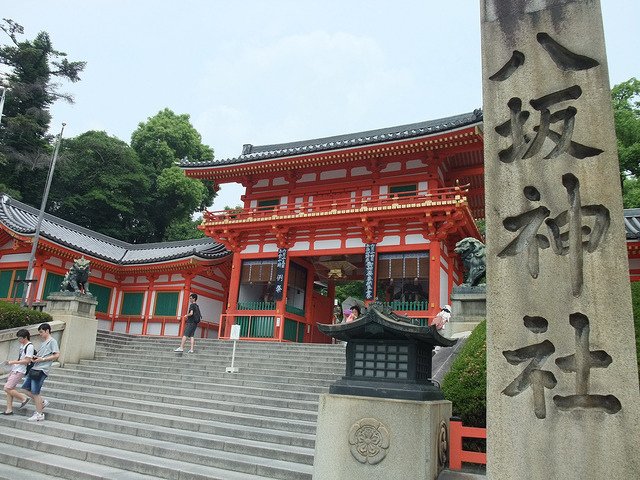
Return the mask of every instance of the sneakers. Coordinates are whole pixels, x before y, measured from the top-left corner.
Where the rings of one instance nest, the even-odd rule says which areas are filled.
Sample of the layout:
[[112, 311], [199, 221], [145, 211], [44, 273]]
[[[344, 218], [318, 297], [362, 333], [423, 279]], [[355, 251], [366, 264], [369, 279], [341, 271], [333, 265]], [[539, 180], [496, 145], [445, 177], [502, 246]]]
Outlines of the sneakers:
[[174, 352], [183, 352], [183, 348], [179, 347], [175, 349]]
[[195, 353], [194, 350], [189, 350], [188, 353]]
[[26, 406], [29, 402], [31, 398], [29, 397], [28, 397], [20, 404], [19, 409], [22, 409], [26, 407]]
[[43, 402], [43, 409], [50, 405], [50, 402], [46, 399], [44, 399]]
[[43, 413], [34, 412], [34, 414], [30, 417], [26, 420], [28, 421], [35, 422], [43, 421], [45, 418], [45, 417]]

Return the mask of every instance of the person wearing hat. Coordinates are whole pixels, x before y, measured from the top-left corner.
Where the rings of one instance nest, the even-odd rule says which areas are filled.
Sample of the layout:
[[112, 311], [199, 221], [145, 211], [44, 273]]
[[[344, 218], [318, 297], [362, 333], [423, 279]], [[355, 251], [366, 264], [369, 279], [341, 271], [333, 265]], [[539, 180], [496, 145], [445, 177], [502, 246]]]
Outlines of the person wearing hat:
[[440, 331], [444, 329], [445, 324], [449, 322], [451, 315], [451, 309], [450, 305], [445, 305], [437, 315], [434, 319], [432, 324], [436, 326], [436, 329]]

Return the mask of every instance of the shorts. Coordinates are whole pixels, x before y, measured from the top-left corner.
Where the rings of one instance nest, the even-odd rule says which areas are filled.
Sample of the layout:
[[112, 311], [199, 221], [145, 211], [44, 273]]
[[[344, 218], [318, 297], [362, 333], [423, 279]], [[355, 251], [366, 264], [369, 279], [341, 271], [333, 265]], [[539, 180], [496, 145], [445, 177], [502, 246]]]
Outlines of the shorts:
[[39, 380], [35, 380], [31, 379], [27, 374], [25, 377], [25, 381], [21, 388], [25, 390], [31, 391], [31, 393], [35, 395], [39, 395], [43, 384], [48, 375], [44, 374]]
[[25, 374], [21, 372], [14, 371], [10, 372], [10, 373], [4, 386], [4, 389], [7, 390], [15, 389], [18, 384], [22, 379]]
[[183, 336], [188, 337], [193, 337], [195, 333], [198, 324], [193, 322], [187, 322], [185, 328], [183, 335]]

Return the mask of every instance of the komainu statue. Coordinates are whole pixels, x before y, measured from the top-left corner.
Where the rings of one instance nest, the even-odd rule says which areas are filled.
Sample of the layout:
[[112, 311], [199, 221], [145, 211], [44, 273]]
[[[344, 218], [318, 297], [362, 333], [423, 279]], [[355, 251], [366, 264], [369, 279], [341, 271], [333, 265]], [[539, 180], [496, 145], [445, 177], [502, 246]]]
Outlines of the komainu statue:
[[486, 271], [486, 266], [485, 245], [478, 240], [472, 237], [468, 237], [458, 241], [455, 247], [455, 252], [461, 256], [463, 263], [465, 274], [465, 280], [462, 286], [477, 286], [484, 283]]
[[90, 268], [90, 261], [82, 257], [83, 258], [76, 259], [64, 278], [60, 286], [61, 291], [67, 291], [84, 294], [90, 294], [88, 287], [88, 283]]

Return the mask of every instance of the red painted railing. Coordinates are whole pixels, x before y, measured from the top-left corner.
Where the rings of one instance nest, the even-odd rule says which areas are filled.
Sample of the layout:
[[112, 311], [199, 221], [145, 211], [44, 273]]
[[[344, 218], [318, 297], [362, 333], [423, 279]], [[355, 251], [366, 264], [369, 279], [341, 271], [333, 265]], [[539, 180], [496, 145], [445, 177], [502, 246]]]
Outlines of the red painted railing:
[[470, 427], [466, 427], [462, 425], [462, 421], [456, 417], [450, 418], [450, 443], [449, 466], [450, 470], [462, 470], [462, 462], [481, 464], [486, 465], [486, 453], [482, 452], [477, 452], [462, 450], [462, 438], [473, 438], [486, 439], [486, 428]]
[[274, 216], [303, 215], [330, 213], [337, 211], [342, 211], [346, 213], [351, 210], [359, 210], [364, 208], [374, 210], [381, 207], [408, 208], [413, 206], [419, 207], [428, 202], [450, 202], [463, 199], [468, 190], [469, 185], [435, 189], [410, 191], [398, 193], [391, 193], [361, 196], [350, 196], [330, 198], [319, 198], [307, 201], [277, 205], [272, 207], [264, 207], [248, 208], [219, 211], [205, 211], [204, 216], [204, 221], [217, 223], [239, 222], [249, 219], [258, 220], [262, 218], [271, 220]]

